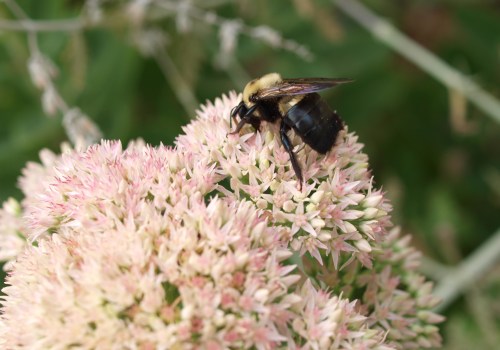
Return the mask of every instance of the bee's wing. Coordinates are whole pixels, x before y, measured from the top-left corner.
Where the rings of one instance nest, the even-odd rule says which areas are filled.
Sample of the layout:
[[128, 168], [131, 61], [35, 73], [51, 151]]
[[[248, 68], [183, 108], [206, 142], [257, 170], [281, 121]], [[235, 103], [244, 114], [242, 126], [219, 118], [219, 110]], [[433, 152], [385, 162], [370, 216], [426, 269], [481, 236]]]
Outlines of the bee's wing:
[[351, 82], [354, 80], [343, 78], [297, 78], [295, 79], [283, 79], [279, 84], [259, 90], [255, 96], [255, 100], [259, 100], [285, 96], [306, 94], [316, 92], [337, 86], [346, 83]]

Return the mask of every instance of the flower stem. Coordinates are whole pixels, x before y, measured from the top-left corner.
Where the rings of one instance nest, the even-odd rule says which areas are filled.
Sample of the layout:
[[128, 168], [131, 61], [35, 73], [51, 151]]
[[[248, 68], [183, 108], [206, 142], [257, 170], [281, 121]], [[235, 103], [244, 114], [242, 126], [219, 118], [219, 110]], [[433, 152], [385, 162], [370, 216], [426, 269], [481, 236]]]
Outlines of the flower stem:
[[20, 20], [8, 20], [4, 19], [0, 20], [0, 29], [3, 30], [17, 31], [40, 32], [55, 32], [60, 31], [64, 32], [73, 31], [77, 31], [83, 29], [84, 25], [83, 21], [79, 17], [74, 19], [50, 20], [32, 20], [28, 19]]

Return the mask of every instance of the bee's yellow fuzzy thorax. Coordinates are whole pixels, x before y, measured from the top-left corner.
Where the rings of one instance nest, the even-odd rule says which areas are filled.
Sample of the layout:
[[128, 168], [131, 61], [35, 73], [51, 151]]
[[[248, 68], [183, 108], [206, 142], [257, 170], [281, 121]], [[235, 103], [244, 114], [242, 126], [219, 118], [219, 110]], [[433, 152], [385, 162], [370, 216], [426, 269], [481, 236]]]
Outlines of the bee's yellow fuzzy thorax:
[[254, 94], [261, 89], [269, 87], [277, 84], [282, 81], [280, 74], [276, 73], [269, 73], [257, 79], [250, 81], [245, 87], [243, 91], [243, 101], [247, 107], [250, 107], [254, 104], [250, 100], [250, 96]]

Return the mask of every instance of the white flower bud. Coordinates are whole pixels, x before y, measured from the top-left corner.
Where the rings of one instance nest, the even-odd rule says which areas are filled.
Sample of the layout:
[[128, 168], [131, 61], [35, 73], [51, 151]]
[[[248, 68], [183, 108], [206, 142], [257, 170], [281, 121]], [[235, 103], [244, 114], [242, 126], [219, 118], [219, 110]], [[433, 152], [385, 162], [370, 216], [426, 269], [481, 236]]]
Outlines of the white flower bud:
[[367, 240], [363, 239], [357, 240], [354, 244], [360, 251], [368, 253], [372, 251], [371, 245], [369, 244]]
[[287, 305], [292, 305], [297, 303], [301, 301], [302, 299], [299, 295], [295, 294], [286, 294], [283, 299], [282, 304]]
[[225, 317], [225, 324], [233, 325], [236, 320], [236, 316], [233, 314], [227, 314]]
[[417, 341], [420, 347], [423, 348], [429, 348], [433, 345], [432, 344], [428, 338], [423, 336], [421, 336], [417, 338]]
[[305, 199], [307, 197], [307, 193], [305, 191], [303, 192], [297, 192], [293, 197], [293, 199], [297, 202], [298, 202]]
[[306, 207], [306, 212], [311, 212], [317, 210], [317, 205], [313, 203], [309, 203]]
[[119, 182], [118, 189], [118, 193], [122, 194], [126, 192], [128, 188], [129, 184], [125, 179], [123, 179]]
[[349, 220], [355, 220], [360, 218], [364, 216], [365, 213], [363, 211], [357, 210], [349, 210], [345, 211], [345, 218]]
[[286, 286], [289, 287], [294, 284], [298, 282], [301, 278], [301, 276], [299, 275], [288, 275], [286, 276], [281, 278], [281, 282]]
[[277, 180], [272, 180], [271, 184], [270, 185], [270, 190], [274, 192], [277, 190], [280, 184], [279, 183]]
[[262, 233], [266, 227], [267, 225], [265, 221], [260, 221], [262, 222], [257, 223], [254, 227], [252, 231], [252, 233], [258, 237], [262, 235]]
[[322, 233], [317, 236], [319, 237], [317, 237], [319, 241], [324, 242], [329, 241], [332, 237], [332, 235], [331, 234], [326, 232], [322, 232]]
[[224, 313], [222, 310], [218, 309], [215, 312], [214, 316], [212, 318], [212, 322], [216, 325], [214, 326], [220, 327], [224, 326], [225, 322]]
[[268, 130], [265, 134], [265, 143], [269, 144], [270, 143], [274, 140], [274, 133]]
[[255, 292], [254, 296], [256, 300], [262, 303], [266, 302], [269, 296], [269, 290], [265, 289], [260, 289]]
[[256, 206], [260, 209], [266, 209], [268, 205], [268, 202], [265, 200], [261, 198], [256, 201]]
[[365, 207], [375, 207], [379, 205], [383, 198], [383, 195], [379, 194], [373, 195], [375, 194], [372, 194], [365, 198], [361, 204]]
[[299, 250], [301, 248], [302, 244], [302, 242], [296, 239], [293, 239], [290, 243], [290, 247], [295, 251]]
[[11, 197], [5, 202], [3, 207], [6, 212], [12, 215], [17, 216], [20, 214], [21, 214], [21, 208], [20, 203], [16, 200], [13, 198]]
[[315, 218], [311, 220], [311, 225], [316, 229], [321, 228], [325, 226], [325, 221], [319, 218]]
[[187, 304], [189, 305], [184, 305], [180, 313], [182, 319], [184, 320], [188, 320], [192, 318], [193, 312], [194, 310], [193, 305]]
[[[324, 336], [319, 339], [319, 348], [322, 349], [330, 349], [332, 344], [331, 338]], [[338, 324], [334, 322], [333, 322], [329, 328], [330, 333], [331, 332], [335, 332], [335, 331], [337, 328]]]
[[371, 222], [365, 222], [360, 225], [360, 228], [361, 232], [362, 232], [372, 239], [374, 239], [374, 232], [370, 224], [369, 223]]
[[336, 323], [340, 320], [343, 315], [343, 311], [340, 309], [338, 309], [334, 311], [333, 312], [330, 316], [330, 319]]
[[359, 173], [361, 173], [368, 168], [368, 163], [366, 162], [357, 162], [350, 168], [353, 169], [362, 170], [362, 172]]
[[293, 251], [281, 250], [276, 253], [277, 262], [278, 261], [283, 261], [289, 258], [293, 255]]
[[354, 225], [347, 221], [344, 222], [345, 230], [344, 232], [348, 233], [352, 233], [357, 232], [357, 228]]
[[261, 170], [263, 170], [268, 169], [270, 165], [269, 156], [269, 150], [266, 148], [264, 148], [259, 157], [259, 166]]
[[387, 215], [387, 212], [383, 210], [378, 210], [377, 214], [377, 218], [383, 217]]
[[297, 333], [301, 334], [304, 328], [304, 322], [301, 318], [295, 317], [292, 323], [293, 330], [294, 329]]
[[241, 253], [236, 256], [236, 264], [238, 268], [240, 268], [246, 264], [248, 260], [249, 256], [249, 254], [247, 253]]
[[363, 194], [359, 193], [352, 193], [345, 196], [357, 203], [361, 202], [365, 197]]
[[317, 191], [310, 196], [310, 199], [312, 203], [316, 203], [317, 204], [322, 200], [324, 195], [324, 191], [320, 190], [318, 191]]
[[418, 311], [417, 316], [419, 319], [428, 323], [438, 323], [443, 321], [444, 319], [444, 317], [433, 312], [428, 310], [420, 310], [422, 311]]
[[363, 218], [368, 219], [372, 219], [376, 217], [378, 213], [379, 210], [377, 208], [369, 207], [371, 208], [366, 208], [364, 211], [365, 213], [363, 217]]
[[296, 204], [291, 200], [287, 200], [283, 205], [283, 209], [287, 212], [291, 212], [296, 209]]

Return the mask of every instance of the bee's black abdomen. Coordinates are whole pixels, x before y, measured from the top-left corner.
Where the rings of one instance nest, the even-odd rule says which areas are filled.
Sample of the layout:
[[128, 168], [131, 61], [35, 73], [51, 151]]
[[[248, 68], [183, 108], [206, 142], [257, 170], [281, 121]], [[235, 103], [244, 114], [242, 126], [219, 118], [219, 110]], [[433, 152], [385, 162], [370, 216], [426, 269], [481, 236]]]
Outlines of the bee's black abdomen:
[[338, 115], [332, 111], [325, 101], [316, 93], [312, 93], [307, 95], [295, 105], [290, 108], [284, 118], [284, 122], [288, 125], [293, 128], [303, 141], [316, 151], [323, 154], [329, 151], [333, 146], [337, 138], [338, 133], [343, 127], [342, 121]]

